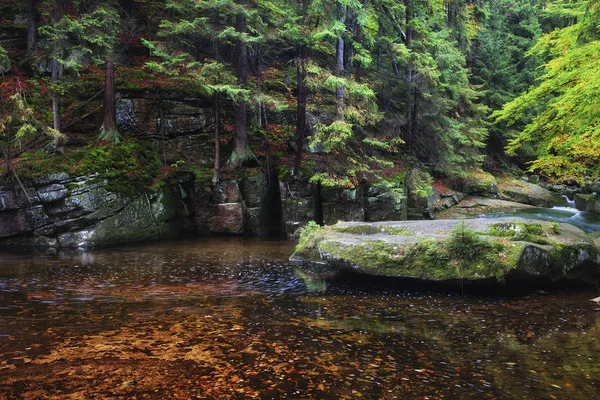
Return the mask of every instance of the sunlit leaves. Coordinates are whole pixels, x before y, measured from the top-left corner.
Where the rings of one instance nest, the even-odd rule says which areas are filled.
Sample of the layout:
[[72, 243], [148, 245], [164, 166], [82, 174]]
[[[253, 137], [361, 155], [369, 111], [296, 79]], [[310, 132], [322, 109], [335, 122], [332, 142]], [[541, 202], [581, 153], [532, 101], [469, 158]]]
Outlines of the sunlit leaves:
[[5, 136], [9, 135], [8, 129], [14, 127], [16, 131], [14, 138], [15, 143], [20, 146], [27, 140], [36, 137], [40, 132], [54, 140], [65, 138], [64, 135], [58, 131], [48, 126], [37, 118], [32, 107], [27, 104], [25, 97], [22, 93], [16, 93], [9, 98], [8, 109], [0, 118], [0, 135]]
[[[553, 32], [543, 37], [532, 51], [550, 58], [544, 66], [545, 72], [538, 85], [508, 104], [499, 112], [495, 114], [498, 121], [505, 121], [510, 124], [520, 120], [524, 114], [534, 107], [542, 105], [542, 108], [522, 132], [509, 143], [507, 150], [511, 154], [528, 142], [540, 143], [537, 154], [539, 159], [531, 163], [530, 169], [539, 171], [555, 179], [567, 177], [579, 179], [590, 173], [598, 174], [600, 147], [597, 143], [600, 136], [600, 60], [600, 40], [581, 41], [583, 37], [590, 37], [599, 32], [593, 24], [581, 23]], [[585, 20], [596, 18], [591, 9]]]

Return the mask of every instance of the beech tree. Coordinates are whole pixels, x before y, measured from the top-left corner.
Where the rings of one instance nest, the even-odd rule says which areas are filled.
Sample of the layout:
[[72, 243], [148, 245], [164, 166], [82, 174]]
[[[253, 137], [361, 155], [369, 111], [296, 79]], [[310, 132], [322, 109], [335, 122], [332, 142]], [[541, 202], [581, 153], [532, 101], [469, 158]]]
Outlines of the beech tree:
[[[598, 56], [600, 52], [600, 0], [578, 1], [579, 13], [575, 24], [551, 32], [543, 36], [531, 52], [547, 59], [544, 65], [544, 73], [539, 79], [537, 85], [507, 104], [499, 111], [494, 114], [497, 120], [512, 124], [520, 121], [522, 117], [533, 110], [536, 115], [508, 144], [507, 151], [511, 154], [526, 144], [533, 144], [537, 149], [537, 159], [530, 163], [529, 170], [538, 172], [553, 179], [574, 179], [583, 180], [587, 175], [600, 176], [600, 92], [600, 60]], [[569, 9], [569, 15], [573, 16], [573, 9]]]

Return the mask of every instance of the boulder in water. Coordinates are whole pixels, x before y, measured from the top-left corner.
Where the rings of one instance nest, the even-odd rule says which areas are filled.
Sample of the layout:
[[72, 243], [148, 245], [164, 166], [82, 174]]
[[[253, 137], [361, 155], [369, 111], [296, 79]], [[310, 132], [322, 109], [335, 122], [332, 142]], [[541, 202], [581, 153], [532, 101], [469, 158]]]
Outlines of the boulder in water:
[[416, 221], [367, 223], [345, 222], [323, 228], [311, 223], [304, 228], [292, 260], [324, 262], [336, 270], [349, 270], [367, 275], [410, 278], [428, 281], [486, 283], [513, 281], [532, 281], [538, 283], [550, 283], [564, 278], [577, 279], [596, 283], [600, 281], [600, 256], [597, 248], [589, 237], [581, 230], [571, 225], [516, 218]]

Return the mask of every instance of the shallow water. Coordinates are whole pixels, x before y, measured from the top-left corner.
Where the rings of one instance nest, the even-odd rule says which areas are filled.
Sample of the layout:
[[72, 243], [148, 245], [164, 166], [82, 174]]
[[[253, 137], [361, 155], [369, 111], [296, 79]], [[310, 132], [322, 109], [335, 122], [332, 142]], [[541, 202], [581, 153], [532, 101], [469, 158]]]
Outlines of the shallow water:
[[578, 227], [587, 233], [600, 231], [600, 216], [587, 212], [577, 210], [573, 201], [569, 200], [565, 197], [565, 203], [549, 208], [535, 208], [523, 209], [512, 212], [497, 213], [484, 216], [490, 218], [513, 216], [536, 219], [554, 222], [567, 223]]
[[600, 382], [600, 310], [589, 299], [598, 295], [595, 291], [559, 292], [507, 297], [488, 297], [370, 287], [365, 284], [323, 280], [322, 272], [287, 262], [294, 242], [232, 238], [186, 240], [88, 252], [61, 253], [57, 255], [0, 253], [0, 398], [84, 398], [217, 398], [444, 399], [588, 399], [597, 398]]

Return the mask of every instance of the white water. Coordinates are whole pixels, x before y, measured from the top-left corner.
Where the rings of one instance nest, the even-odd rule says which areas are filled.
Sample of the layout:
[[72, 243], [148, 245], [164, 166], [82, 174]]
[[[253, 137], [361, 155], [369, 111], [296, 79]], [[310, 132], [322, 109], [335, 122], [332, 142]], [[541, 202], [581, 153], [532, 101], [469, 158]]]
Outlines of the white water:
[[525, 209], [508, 213], [500, 213], [491, 215], [490, 217], [517, 216], [525, 218], [529, 218], [564, 223], [568, 223], [578, 227], [587, 233], [600, 231], [600, 216], [575, 209], [575, 202], [564, 196], [565, 202], [563, 204], [549, 208], [541, 208]]

